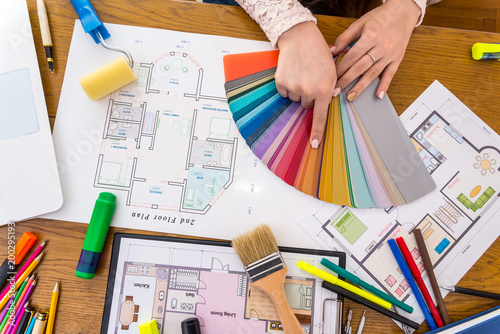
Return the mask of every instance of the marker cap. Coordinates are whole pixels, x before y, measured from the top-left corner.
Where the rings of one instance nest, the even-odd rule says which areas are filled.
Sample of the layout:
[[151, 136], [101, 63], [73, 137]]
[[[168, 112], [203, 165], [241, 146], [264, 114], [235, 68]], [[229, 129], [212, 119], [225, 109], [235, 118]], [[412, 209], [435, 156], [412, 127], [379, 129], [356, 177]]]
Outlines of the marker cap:
[[15, 249], [15, 264], [18, 265], [20, 264], [37, 239], [35, 235], [30, 232], [25, 232], [21, 237], [16, 244]]
[[99, 259], [101, 253], [104, 245], [116, 204], [116, 197], [114, 194], [106, 192], [102, 192], [96, 201], [92, 215], [82, 249], [76, 272], [76, 276], [81, 278], [90, 279], [94, 277]]
[[200, 325], [199, 321], [197, 317], [190, 317], [192, 318], [185, 319], [181, 324], [181, 328], [182, 334], [201, 334]]

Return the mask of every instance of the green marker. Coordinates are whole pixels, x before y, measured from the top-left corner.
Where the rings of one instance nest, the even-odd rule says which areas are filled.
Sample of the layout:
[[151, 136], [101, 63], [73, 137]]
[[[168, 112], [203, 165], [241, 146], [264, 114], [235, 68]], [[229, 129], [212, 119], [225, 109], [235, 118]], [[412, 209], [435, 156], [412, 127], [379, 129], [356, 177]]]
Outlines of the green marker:
[[324, 266], [353, 283], [365, 289], [379, 297], [387, 301], [409, 313], [413, 313], [413, 308], [406, 304], [378, 289], [366, 282], [362, 280], [358, 277], [332, 262], [325, 258], [322, 258], [321, 263]]
[[102, 192], [96, 201], [85, 239], [76, 271], [76, 276], [81, 278], [90, 279], [94, 277], [99, 259], [104, 245], [116, 204], [116, 197], [114, 194], [107, 192]]

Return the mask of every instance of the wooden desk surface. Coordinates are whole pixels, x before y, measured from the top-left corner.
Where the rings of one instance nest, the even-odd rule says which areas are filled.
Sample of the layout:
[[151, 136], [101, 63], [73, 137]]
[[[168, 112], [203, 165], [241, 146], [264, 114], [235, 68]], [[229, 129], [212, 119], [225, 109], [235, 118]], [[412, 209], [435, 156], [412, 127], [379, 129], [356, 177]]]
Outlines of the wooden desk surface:
[[[398, 113], [402, 113], [436, 78], [497, 132], [500, 132], [500, 120], [498, 107], [500, 87], [500, 62], [471, 60], [470, 49], [475, 42], [500, 42], [500, 34], [487, 33], [443, 28], [418, 27], [410, 42], [405, 59], [395, 77], [388, 93]], [[48, 309], [52, 290], [57, 279], [61, 279], [61, 290], [55, 327], [56, 333], [98, 333], [100, 329], [110, 258], [112, 232], [128, 232], [162, 235], [158, 233], [112, 228], [103, 252], [96, 277], [91, 280], [78, 279], [74, 275], [87, 225], [68, 222], [34, 219], [27, 222], [18, 223], [16, 227], [17, 237], [27, 231], [33, 231], [41, 240], [49, 239], [47, 256], [36, 270], [40, 278], [31, 303], [40, 308]], [[215, 34], [248, 39], [266, 40], [260, 29], [244, 12], [241, 8], [186, 2], [151, 0], [94, 0], [93, 5], [104, 22], [169, 29], [189, 32]], [[68, 0], [46, 0], [54, 47], [55, 73], [50, 75], [43, 52], [35, 0], [28, 0], [30, 15], [38, 56], [49, 114], [52, 124], [56, 114], [74, 22], [77, 16]], [[500, 238], [494, 243], [460, 282], [460, 286], [500, 293]], [[444, 298], [452, 321], [456, 321], [498, 305], [499, 301], [458, 294], [451, 294]], [[364, 333], [401, 333], [400, 329], [388, 318], [368, 309]], [[329, 43], [333, 43], [335, 39], [353, 20], [320, 16], [318, 25]], [[346, 309], [353, 308], [352, 326], [355, 333], [364, 308], [347, 300]], [[7, 230], [5, 226], [0, 228], [0, 245], [6, 245]], [[429, 331], [425, 322], [417, 333]], [[6, 256], [6, 248], [2, 246], [0, 252], [1, 257]]]

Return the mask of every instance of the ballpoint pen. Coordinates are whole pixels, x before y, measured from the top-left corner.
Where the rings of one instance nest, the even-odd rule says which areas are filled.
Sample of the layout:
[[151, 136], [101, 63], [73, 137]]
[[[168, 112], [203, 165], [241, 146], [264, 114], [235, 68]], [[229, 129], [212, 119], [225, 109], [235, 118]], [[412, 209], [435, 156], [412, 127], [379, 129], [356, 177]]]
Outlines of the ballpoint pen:
[[499, 300], [500, 300], [500, 294], [493, 293], [482, 291], [465, 288], [460, 287], [456, 286], [442, 286], [441, 284], [440, 288], [453, 292], [472, 295], [477, 296], [494, 299]]
[[450, 323], [449, 315], [448, 314], [436, 277], [434, 273], [433, 266], [422, 234], [420, 229], [416, 228], [413, 232], [422, 260], [424, 266], [428, 276], [435, 298], [437, 302], [438, 306], [444, 325], [446, 325]]
[[397, 237], [396, 241], [403, 256], [409, 268], [411, 273], [417, 284], [419, 289], [423, 296], [426, 303], [429, 308], [430, 312], [438, 327], [443, 327], [444, 324], [425, 284], [421, 276], [421, 273], [416, 264], [405, 241], [402, 237]]
[[412, 276], [411, 272], [402, 255], [394, 239], [389, 239], [388, 242], [390, 248], [393, 254], [402, 273], [410, 287], [425, 318], [431, 330], [437, 329], [436, 323], [432, 317], [424, 300]]

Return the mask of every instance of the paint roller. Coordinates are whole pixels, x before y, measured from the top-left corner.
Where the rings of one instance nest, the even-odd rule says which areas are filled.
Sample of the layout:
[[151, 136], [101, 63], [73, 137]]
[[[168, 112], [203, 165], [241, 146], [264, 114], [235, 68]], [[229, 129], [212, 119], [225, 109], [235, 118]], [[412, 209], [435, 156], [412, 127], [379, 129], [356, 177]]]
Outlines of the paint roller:
[[130, 53], [126, 50], [119, 47], [108, 45], [104, 40], [111, 36], [100, 19], [89, 0], [70, 0], [81, 21], [84, 31], [91, 35], [96, 44], [101, 44], [104, 48], [122, 53], [126, 56], [121, 57], [102, 67], [86, 75], [79, 79], [80, 84], [84, 91], [94, 101], [103, 97], [136, 80], [137, 76], [133, 70], [133, 59]]

